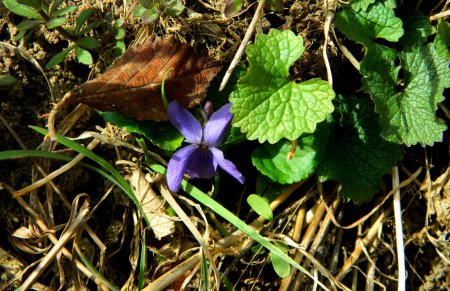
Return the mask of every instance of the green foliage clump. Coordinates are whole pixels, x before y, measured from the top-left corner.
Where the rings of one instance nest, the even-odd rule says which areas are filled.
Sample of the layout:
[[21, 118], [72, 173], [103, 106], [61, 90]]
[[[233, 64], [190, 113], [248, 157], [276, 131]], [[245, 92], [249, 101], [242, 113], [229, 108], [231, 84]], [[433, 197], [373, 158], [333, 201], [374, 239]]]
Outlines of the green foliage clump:
[[185, 8], [181, 0], [140, 0], [138, 6], [134, 9], [133, 14], [136, 17], [141, 17], [144, 22], [149, 23], [156, 21], [160, 16], [170, 16], [174, 17], [178, 16], [182, 13]]
[[102, 21], [88, 21], [94, 11], [93, 9], [87, 9], [79, 13], [76, 19], [75, 27], [66, 27], [67, 15], [77, 10], [77, 6], [73, 5], [64, 5], [65, 1], [60, 0], [56, 1], [32, 0], [5, 0], [3, 3], [10, 11], [27, 19], [17, 25], [19, 32], [15, 37], [16, 40], [21, 40], [32, 30], [37, 28], [42, 25], [51, 30], [56, 29], [61, 36], [72, 42], [68, 47], [55, 55], [45, 64], [46, 68], [50, 68], [63, 61], [72, 50], [76, 51], [77, 61], [83, 64], [89, 65], [93, 63], [93, 59], [89, 50], [97, 49], [100, 45], [98, 40], [88, 34], [100, 25]]

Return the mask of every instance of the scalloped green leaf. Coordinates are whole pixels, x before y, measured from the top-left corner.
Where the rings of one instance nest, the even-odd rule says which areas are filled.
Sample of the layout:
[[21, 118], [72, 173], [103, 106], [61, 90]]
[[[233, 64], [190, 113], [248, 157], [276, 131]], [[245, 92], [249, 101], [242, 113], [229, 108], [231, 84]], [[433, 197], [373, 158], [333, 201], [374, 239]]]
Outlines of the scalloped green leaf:
[[[405, 48], [399, 55], [401, 67], [397, 68], [394, 64], [394, 58], [392, 54], [388, 62], [385, 58], [383, 63], [383, 57], [376, 53], [367, 54], [361, 65], [361, 70], [367, 77], [363, 80], [364, 88], [371, 93], [376, 105], [376, 110], [380, 115], [380, 123], [382, 127], [383, 135], [391, 140], [404, 143], [409, 146], [419, 143], [423, 145], [431, 145], [435, 142], [442, 141], [443, 133], [446, 129], [446, 125], [439, 121], [435, 115], [437, 104], [443, 100], [443, 90], [450, 85], [450, 71], [448, 65], [448, 60], [439, 57], [436, 49], [432, 43], [423, 45], [418, 41], [414, 46]], [[403, 73], [404, 79], [399, 78], [399, 68]], [[368, 50], [373, 52], [376, 50]]]
[[247, 201], [250, 206], [254, 211], [265, 219], [269, 221], [273, 219], [273, 213], [270, 207], [268, 199], [264, 197], [260, 196], [256, 194], [252, 194], [247, 197]]
[[440, 57], [444, 59], [450, 60], [450, 52], [449, 48], [450, 44], [450, 25], [449, 23], [445, 21], [439, 20], [437, 27], [437, 33], [434, 42], [434, 44]]
[[402, 20], [395, 16], [394, 7], [395, 9], [396, 4], [395, 0], [383, 0], [370, 5], [366, 11], [360, 11], [356, 12], [352, 9], [348, 8], [344, 8], [337, 14], [335, 22], [336, 26], [350, 39], [354, 41], [369, 45], [376, 39], [379, 38], [396, 43], [404, 34]]
[[351, 6], [354, 11], [358, 11], [361, 10], [366, 11], [367, 9], [371, 4], [375, 3], [376, 0], [354, 0], [350, 1], [350, 3]]
[[323, 147], [323, 140], [317, 140], [324, 137], [323, 133], [300, 138], [297, 142], [295, 153], [292, 159], [288, 160], [288, 154], [292, 146], [291, 141], [283, 140], [275, 144], [264, 144], [253, 152], [252, 157], [252, 163], [261, 173], [267, 176], [274, 181], [283, 184], [288, 184], [300, 181], [306, 178], [312, 173], [313, 173], [320, 160], [321, 154], [321, 150]]
[[105, 121], [125, 129], [130, 132], [141, 134], [155, 145], [164, 150], [169, 151], [173, 151], [180, 147], [185, 137], [169, 122], [140, 121], [138, 121], [130, 117], [121, 114], [117, 112], [99, 112]]
[[380, 190], [380, 181], [383, 174], [389, 174], [392, 166], [402, 157], [398, 144], [386, 141], [380, 135], [380, 127], [377, 121], [378, 119], [372, 103], [365, 99], [358, 99], [350, 95], [350, 97], [340, 98], [339, 113], [328, 120], [328, 124], [320, 127], [318, 131], [325, 130], [330, 130], [329, 140], [317, 171], [321, 180], [337, 180], [342, 186], [341, 194], [346, 198], [356, 202], [365, 202], [370, 200], [376, 192]]
[[418, 40], [422, 43], [426, 42], [428, 37], [432, 35], [436, 32], [436, 29], [431, 25], [430, 21], [427, 16], [426, 17], [422, 12], [417, 11], [407, 15], [403, 19], [405, 32], [404, 36], [400, 39], [400, 43], [404, 46], [409, 45], [409, 46], [414, 45]]
[[302, 36], [297, 36], [291, 31], [287, 30], [282, 32], [272, 28], [267, 35], [257, 35], [255, 43], [249, 46], [246, 51], [249, 62], [249, 67], [245, 76], [240, 79], [235, 89], [230, 96], [230, 100], [233, 104], [230, 111], [235, 114], [233, 121], [233, 126], [239, 127], [249, 140], [257, 139], [261, 142], [275, 143], [284, 138], [291, 140], [297, 139], [301, 134], [314, 132], [317, 124], [325, 119], [326, 115], [334, 110], [332, 100], [336, 95], [327, 82], [319, 79], [313, 79], [300, 83], [289, 80], [289, 68], [301, 55], [304, 50]]

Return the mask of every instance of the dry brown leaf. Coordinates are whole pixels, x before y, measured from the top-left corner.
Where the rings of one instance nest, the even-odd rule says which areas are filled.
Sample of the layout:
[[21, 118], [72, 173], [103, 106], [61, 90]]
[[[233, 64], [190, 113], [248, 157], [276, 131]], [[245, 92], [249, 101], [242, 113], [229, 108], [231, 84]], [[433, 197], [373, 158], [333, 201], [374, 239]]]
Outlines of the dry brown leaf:
[[136, 168], [133, 172], [130, 179], [130, 184], [135, 195], [140, 203], [142, 208], [150, 223], [150, 226], [154, 233], [156, 238], [160, 239], [173, 233], [175, 229], [175, 226], [173, 221], [169, 219], [165, 212], [164, 206], [165, 202], [161, 197], [156, 194], [151, 185], [140, 168]]
[[197, 54], [192, 46], [180, 42], [171, 35], [164, 39], [158, 38], [151, 38], [139, 47], [129, 48], [121, 58], [109, 69], [97, 78], [83, 84], [68, 93], [64, 98], [66, 103], [82, 103], [103, 111], [116, 111], [139, 120], [153, 120], [158, 121], [167, 120], [167, 113], [162, 101], [161, 92], [161, 86], [164, 78], [165, 94], [169, 101], [175, 99], [184, 107], [190, 108], [200, 103], [205, 96], [209, 84], [222, 67], [213, 64], [207, 59]]

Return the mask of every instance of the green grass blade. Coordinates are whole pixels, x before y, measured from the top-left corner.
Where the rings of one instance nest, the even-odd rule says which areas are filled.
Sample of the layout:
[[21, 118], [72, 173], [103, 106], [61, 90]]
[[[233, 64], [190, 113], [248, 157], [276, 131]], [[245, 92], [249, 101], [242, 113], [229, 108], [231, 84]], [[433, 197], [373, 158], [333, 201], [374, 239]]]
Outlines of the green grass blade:
[[147, 261], [147, 252], [146, 239], [145, 230], [142, 232], [141, 243], [140, 261], [139, 266], [138, 289], [139, 291], [143, 289], [145, 281], [145, 275], [147, 267], [146, 263]]
[[[84, 155], [95, 162], [112, 175], [122, 187], [127, 195], [133, 202], [139, 210], [148, 225], [150, 225], [149, 220], [147, 216], [142, 209], [142, 208], [130, 185], [121, 175], [121, 174], [104, 159], [77, 143], [63, 136], [56, 134], [56, 141], [61, 144], [66, 146]], [[34, 126], [31, 126], [32, 129], [44, 135], [45, 135], [49, 132], [46, 129]]]
[[[10, 151], [6, 151], [0, 152], [0, 160], [7, 160], [25, 158], [44, 158], [60, 160], [70, 162], [73, 158], [65, 155], [49, 152], [38, 150], [12, 150]], [[84, 162], [79, 162], [79, 165], [84, 167], [97, 173], [101, 175], [115, 184], [125, 192], [126, 190], [115, 178], [102, 170], [98, 168], [88, 164]]]
[[[228, 210], [197, 188], [189, 183], [184, 179], [181, 184], [181, 189], [193, 197], [229, 222], [231, 223], [244, 233], [260, 244], [271, 252], [277, 255], [288, 263], [316, 281], [307, 271], [292, 259], [285, 253], [279, 248], [274, 245], [260, 234], [254, 230], [254, 228], [248, 225]], [[151, 165], [151, 168], [155, 171], [160, 173], [165, 174], [166, 170], [163, 166], [159, 165]]]

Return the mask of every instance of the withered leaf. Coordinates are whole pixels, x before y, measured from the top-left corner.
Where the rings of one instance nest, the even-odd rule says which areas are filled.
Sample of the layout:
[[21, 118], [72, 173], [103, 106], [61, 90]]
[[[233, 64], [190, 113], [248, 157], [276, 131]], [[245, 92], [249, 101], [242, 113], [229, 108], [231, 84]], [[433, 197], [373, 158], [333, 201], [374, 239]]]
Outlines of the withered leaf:
[[140, 168], [136, 168], [133, 172], [130, 179], [130, 184], [137, 199], [138, 199], [144, 213], [143, 214], [147, 216], [150, 226], [158, 240], [173, 233], [175, 229], [174, 221], [169, 219], [165, 212], [164, 206], [165, 202], [153, 189], [150, 182], [146, 178], [144, 174]]
[[66, 94], [64, 103], [82, 103], [103, 111], [116, 111], [139, 120], [151, 120], [160, 121], [168, 119], [167, 113], [162, 101], [161, 92], [162, 81], [165, 77], [164, 86], [166, 96], [169, 101], [175, 99], [184, 107], [191, 108], [200, 103], [205, 96], [208, 85], [220, 70], [221, 66], [216, 65], [206, 58], [201, 56], [189, 45], [180, 42], [172, 36], [165, 38], [151, 38], [140, 46], [128, 49], [122, 57], [109, 69], [97, 78], [83, 84]]

